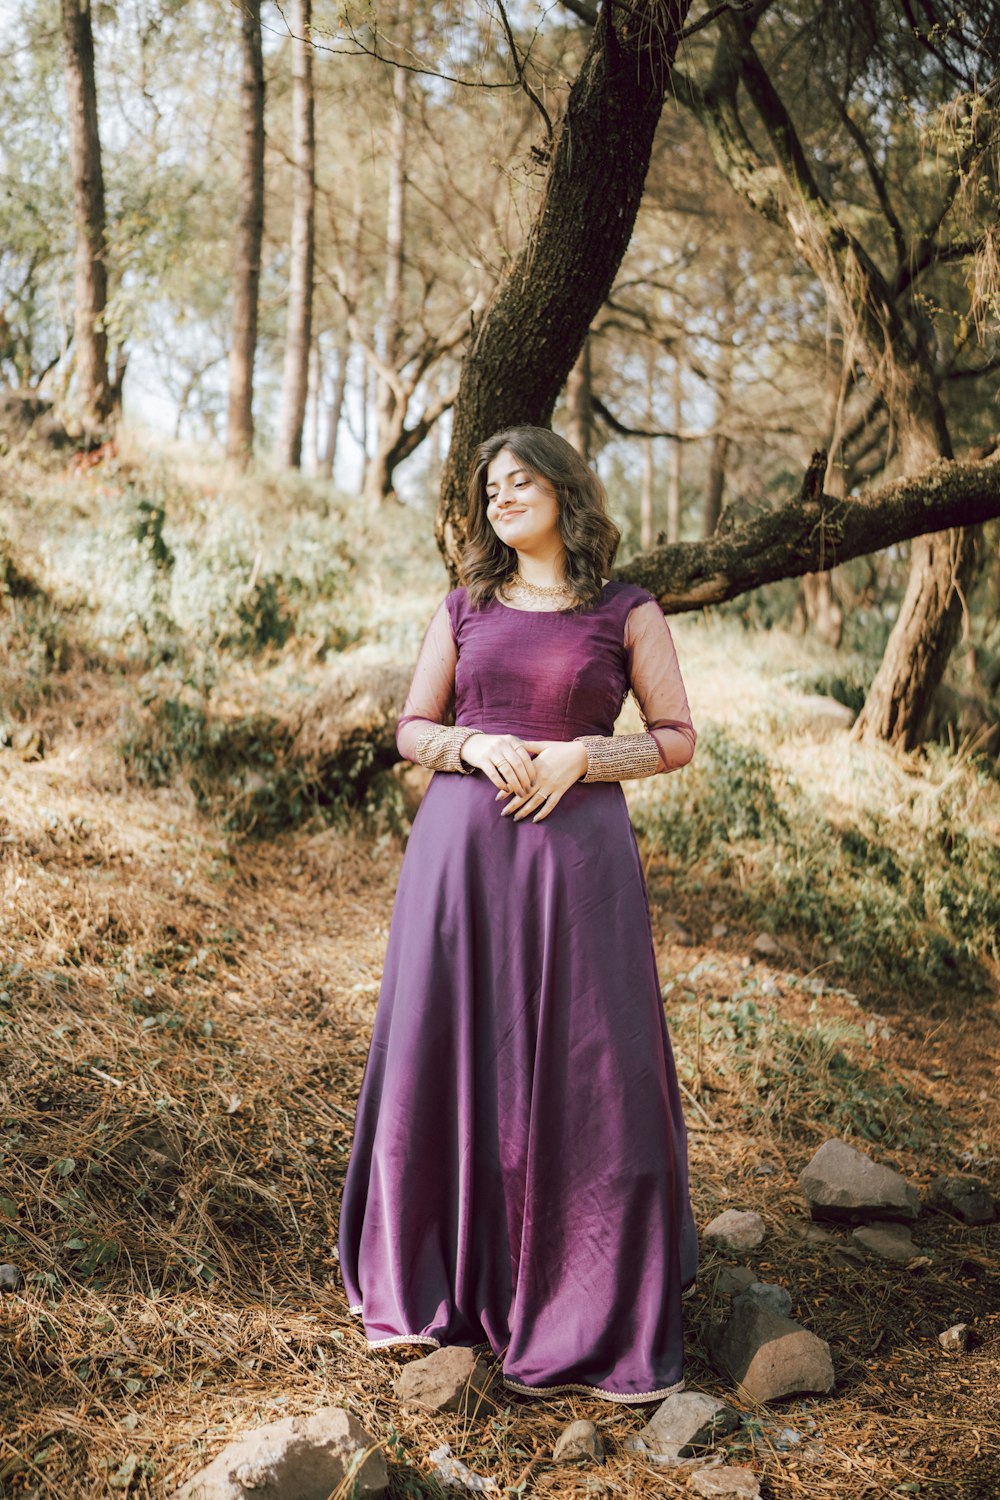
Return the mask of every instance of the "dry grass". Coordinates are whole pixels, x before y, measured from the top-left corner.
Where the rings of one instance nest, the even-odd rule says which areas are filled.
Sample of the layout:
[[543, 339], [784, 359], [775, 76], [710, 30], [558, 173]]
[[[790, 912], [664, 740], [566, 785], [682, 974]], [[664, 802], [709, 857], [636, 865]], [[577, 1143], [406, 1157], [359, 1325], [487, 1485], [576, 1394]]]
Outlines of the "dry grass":
[[[421, 1349], [370, 1350], [346, 1307], [333, 1256], [337, 1208], [401, 855], [399, 841], [353, 822], [256, 843], [225, 836], [181, 783], [153, 791], [127, 784], [113, 747], [129, 682], [82, 660], [38, 701], [47, 757], [27, 764], [0, 750], [0, 1255], [26, 1274], [21, 1292], [0, 1297], [0, 1496], [164, 1496], [243, 1428], [329, 1403], [348, 1406], [387, 1451], [393, 1496], [439, 1495], [426, 1455], [441, 1442], [512, 1495], [622, 1497], [690, 1494], [686, 1470], [650, 1469], [624, 1446], [652, 1413], [573, 1396], [510, 1401], [488, 1418], [414, 1417], [395, 1404], [393, 1374]], [[914, 1231], [926, 1263], [891, 1268], [861, 1258], [846, 1231], [811, 1234], [796, 1175], [817, 1145], [844, 1120], [874, 1121], [884, 1133], [876, 1152], [919, 1183], [968, 1163], [997, 1186], [996, 995], [969, 998], [958, 983], [929, 1007], [902, 988], [826, 987], [791, 945], [784, 960], [761, 961], [718, 890], [708, 903], [653, 862], [650, 879], [667, 1008], [689, 1105], [693, 1197], [700, 1225], [729, 1204], [762, 1212], [769, 1237], [748, 1260], [761, 1277], [787, 1285], [798, 1316], [831, 1343], [838, 1380], [834, 1395], [753, 1412], [725, 1452], [756, 1469], [768, 1500], [846, 1500], [911, 1494], [976, 1500], [1000, 1493], [1000, 1442], [994, 1411], [1000, 1315], [996, 1226], [976, 1229], [927, 1213]], [[748, 688], [739, 712], [775, 710], [775, 692], [708, 632], [686, 638], [678, 627], [696, 718], [726, 718], [735, 668]], [[732, 1397], [707, 1360], [704, 1331], [717, 1309], [718, 1256], [708, 1252], [687, 1316], [688, 1385]], [[609, 1459], [599, 1471], [556, 1469], [549, 1456], [561, 1426], [583, 1415], [600, 1425]], [[889, 781], [920, 798], [901, 770], [835, 783], [833, 750], [821, 746], [810, 764], [841, 799], [884, 796]], [[962, 1320], [975, 1332], [966, 1355], [945, 1355], [936, 1334]], [[695, 935], [678, 941], [674, 917]]]

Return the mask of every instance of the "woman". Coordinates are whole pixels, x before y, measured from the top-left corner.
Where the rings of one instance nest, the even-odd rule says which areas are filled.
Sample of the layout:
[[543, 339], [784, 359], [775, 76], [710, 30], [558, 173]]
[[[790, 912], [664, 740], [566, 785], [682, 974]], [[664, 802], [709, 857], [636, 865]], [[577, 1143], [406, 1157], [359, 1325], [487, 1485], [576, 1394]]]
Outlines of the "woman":
[[[692, 757], [695, 736], [668, 626], [651, 594], [607, 579], [619, 538], [598, 479], [569, 444], [545, 429], [521, 426], [484, 442], [472, 476], [463, 586], [446, 595], [428, 627], [396, 736], [401, 755], [435, 769], [412, 828], [401, 873], [342, 1204], [338, 1255], [351, 1310], [362, 1315], [369, 1344], [488, 1344], [502, 1361], [504, 1383], [525, 1394], [577, 1390], [624, 1403], [656, 1400], [682, 1387], [681, 1294], [694, 1280], [698, 1245], [688, 1197], [685, 1130], [657, 975], [645, 881], [620, 780], [678, 769]], [[613, 727], [630, 686], [643, 713], [646, 733], [615, 736]]]

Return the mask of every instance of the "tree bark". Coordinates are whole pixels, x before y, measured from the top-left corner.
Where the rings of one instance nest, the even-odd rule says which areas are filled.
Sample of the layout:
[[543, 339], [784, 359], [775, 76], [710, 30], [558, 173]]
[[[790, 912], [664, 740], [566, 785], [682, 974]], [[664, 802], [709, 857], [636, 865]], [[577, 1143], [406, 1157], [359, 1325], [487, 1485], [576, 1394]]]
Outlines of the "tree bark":
[[293, 75], [292, 113], [293, 133], [294, 192], [290, 252], [290, 282], [277, 459], [280, 465], [290, 468], [301, 468], [303, 430], [309, 382], [309, 359], [311, 346], [315, 242], [315, 145], [312, 24], [312, 0], [293, 0], [291, 15]]
[[[667, 511], [667, 539], [669, 543], [677, 543], [680, 539], [682, 503], [682, 459], [683, 445], [678, 439], [670, 443], [670, 462], [668, 478]], [[682, 429], [682, 370], [679, 349], [675, 343], [671, 384], [672, 408], [671, 418], [675, 431], [679, 433]]]
[[[830, 565], [874, 552], [904, 540], [953, 527], [968, 528], [1000, 515], [1000, 452], [981, 462], [937, 462], [912, 477], [897, 480], [868, 495], [844, 500], [822, 495], [815, 499], [795, 499], [773, 512], [709, 540], [659, 548], [636, 557], [613, 574], [617, 579], [638, 584], [657, 596], [666, 613], [680, 613], [727, 600], [763, 584], [816, 571], [822, 561]], [[940, 536], [932, 538], [939, 548], [947, 543]]]
[[[643, 449], [643, 467], [640, 497], [640, 546], [645, 552], [652, 548], [654, 539], [655, 481], [656, 476], [654, 438], [646, 438]], [[646, 355], [645, 406], [645, 419], [647, 427], [652, 430], [655, 425], [654, 401], [656, 366], [656, 346], [650, 341], [647, 345]]]
[[84, 424], [102, 426], [111, 414], [113, 398], [108, 375], [107, 338], [104, 325], [107, 297], [106, 235], [104, 189], [98, 119], [90, 0], [62, 0], [61, 15], [67, 97], [71, 171], [73, 188], [75, 245], [75, 358], [79, 401]]
[[647, 172], [652, 145], [689, 0], [642, 0], [634, 6], [604, 4], [551, 146], [547, 176], [537, 216], [522, 247], [502, 277], [475, 332], [463, 365], [435, 530], [449, 572], [455, 578], [465, 534], [466, 485], [477, 445], [491, 433], [515, 424], [548, 425], [556, 401], [593, 320], [607, 296], [630, 239]]
[[585, 338], [578, 357], [569, 373], [566, 384], [567, 426], [567, 439], [588, 463], [591, 458], [593, 416], [589, 336]]
[[721, 281], [719, 332], [719, 353], [714, 382], [714, 424], [717, 430], [711, 441], [702, 520], [702, 534], [706, 539], [714, 535], [720, 518], [725, 490], [726, 471], [731, 440], [724, 431], [730, 415], [735, 357], [737, 257], [733, 251], [725, 259]]
[[239, 199], [233, 278], [232, 332], [229, 365], [229, 395], [227, 425], [227, 458], [245, 467], [252, 454], [254, 434], [253, 407], [253, 377], [257, 338], [258, 305], [264, 213], [264, 81], [259, 0], [241, 0], [241, 46], [243, 63], [240, 93], [243, 130], [241, 148]]
[[[397, 368], [402, 340], [403, 284], [406, 214], [406, 165], [408, 129], [409, 72], [401, 67], [396, 67], [393, 80], [394, 109], [390, 144], [386, 231], [386, 253], [383, 316], [381, 322], [378, 353], [384, 364], [393, 371]], [[367, 472], [366, 492], [369, 503], [376, 507], [392, 494], [392, 467], [390, 453], [405, 415], [398, 412], [399, 399], [390, 382], [379, 377], [376, 389], [376, 449]]]

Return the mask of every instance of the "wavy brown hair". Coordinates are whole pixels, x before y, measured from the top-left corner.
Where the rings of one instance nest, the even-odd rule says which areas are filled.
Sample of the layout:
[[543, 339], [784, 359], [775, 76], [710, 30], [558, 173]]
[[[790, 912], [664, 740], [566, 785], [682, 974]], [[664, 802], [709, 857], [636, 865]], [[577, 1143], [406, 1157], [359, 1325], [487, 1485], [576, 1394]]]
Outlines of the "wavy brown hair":
[[576, 610], [598, 602], [601, 594], [602, 578], [609, 575], [622, 533], [607, 513], [607, 495], [598, 477], [571, 445], [548, 428], [521, 425], [495, 434], [479, 446], [470, 480], [466, 541], [458, 569], [471, 602], [477, 607], [494, 598], [499, 588], [517, 568], [517, 552], [498, 537], [487, 517], [487, 467], [502, 450], [508, 450], [529, 473], [552, 484], [558, 500], [560, 534], [565, 549], [563, 563], [566, 582], [576, 597]]

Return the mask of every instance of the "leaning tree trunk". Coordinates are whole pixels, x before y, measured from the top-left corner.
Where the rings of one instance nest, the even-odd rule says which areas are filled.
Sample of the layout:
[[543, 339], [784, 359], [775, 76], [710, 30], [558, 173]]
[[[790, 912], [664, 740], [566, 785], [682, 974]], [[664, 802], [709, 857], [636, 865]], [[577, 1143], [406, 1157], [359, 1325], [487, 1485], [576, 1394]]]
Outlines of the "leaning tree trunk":
[[523, 246], [504, 274], [471, 340], [462, 371], [435, 530], [439, 547], [454, 578], [464, 541], [467, 480], [478, 444], [495, 431], [518, 424], [546, 425], [593, 320], [607, 296], [628, 245], [645, 182], [652, 145], [689, 0], [643, 0], [626, 7], [604, 4], [554, 138], [540, 207]]
[[233, 280], [232, 332], [229, 365], [229, 395], [227, 429], [227, 457], [243, 466], [249, 462], [253, 446], [253, 376], [257, 337], [258, 305], [264, 213], [264, 82], [261, 34], [260, 0], [243, 0], [241, 11], [241, 41], [243, 64], [241, 83], [242, 134], [238, 215]]
[[104, 187], [98, 121], [90, 0], [62, 0], [62, 22], [74, 211], [75, 247], [75, 360], [81, 416], [87, 424], [101, 426], [111, 414], [113, 402], [107, 367], [107, 337], [104, 326], [107, 288]]
[[290, 279], [279, 436], [277, 458], [280, 465], [291, 468], [301, 467], [303, 431], [309, 383], [309, 361], [312, 339], [312, 315], [315, 231], [315, 140], [311, 21], [311, 0], [294, 0], [291, 14], [293, 61], [293, 137], [294, 193], [290, 251]]
[[[912, 749], [920, 742], [935, 691], [941, 682], [949, 658], [959, 638], [979, 560], [980, 531], [963, 527], [917, 537], [912, 544], [910, 570], [905, 595], [877, 672], [853, 731], [856, 738], [876, 738], [903, 749]], [[940, 446], [939, 424], [915, 431], [904, 428], [899, 442], [902, 470], [911, 473], [934, 456], [933, 449]]]

